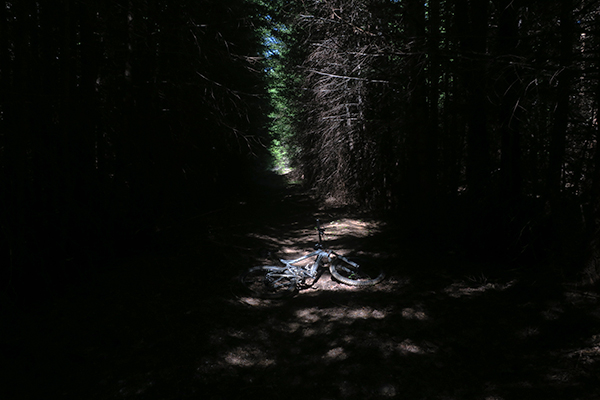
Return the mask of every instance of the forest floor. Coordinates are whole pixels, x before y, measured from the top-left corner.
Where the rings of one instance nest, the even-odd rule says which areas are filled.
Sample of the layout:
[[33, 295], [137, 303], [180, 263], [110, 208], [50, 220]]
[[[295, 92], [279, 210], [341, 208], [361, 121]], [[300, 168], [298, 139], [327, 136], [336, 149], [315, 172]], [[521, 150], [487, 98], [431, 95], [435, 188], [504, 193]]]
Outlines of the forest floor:
[[[493, 400], [526, 399], [600, 399], [600, 308], [598, 295], [573, 286], [526, 278], [519, 267], [498, 268], [496, 260], [469, 260], [452, 252], [435, 252], [401, 239], [386, 222], [328, 202], [319, 204], [297, 187], [273, 180], [263, 182], [258, 192], [164, 229], [153, 250], [117, 260], [67, 292], [26, 310], [4, 307], [0, 340], [2, 365], [7, 368], [0, 376], [0, 399], [253, 399], [470, 399]], [[354, 288], [334, 283], [326, 272], [317, 285], [289, 299], [265, 301], [249, 297], [238, 287], [237, 277], [245, 268], [311, 250], [316, 238], [315, 217], [324, 222], [329, 247], [383, 265], [389, 278], [370, 288]]]

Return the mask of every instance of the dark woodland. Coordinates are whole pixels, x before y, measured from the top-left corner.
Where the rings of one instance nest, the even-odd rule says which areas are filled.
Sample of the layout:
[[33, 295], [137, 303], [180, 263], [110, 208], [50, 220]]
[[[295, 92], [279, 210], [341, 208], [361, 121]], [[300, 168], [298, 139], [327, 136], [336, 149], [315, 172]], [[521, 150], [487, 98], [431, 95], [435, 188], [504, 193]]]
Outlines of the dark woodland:
[[[12, 370], [0, 377], [0, 398], [173, 399], [309, 398], [320, 399], [600, 399], [600, 126], [600, 0], [272, 0], [59, 0], [51, 1], [2, 1], [0, 10], [0, 364]], [[280, 301], [252, 300], [240, 292], [236, 278], [245, 268], [278, 260], [284, 252], [309, 250], [315, 241], [314, 218], [323, 220], [335, 249], [352, 248], [372, 262], [383, 264], [388, 279], [374, 288], [348, 291], [333, 284]]]

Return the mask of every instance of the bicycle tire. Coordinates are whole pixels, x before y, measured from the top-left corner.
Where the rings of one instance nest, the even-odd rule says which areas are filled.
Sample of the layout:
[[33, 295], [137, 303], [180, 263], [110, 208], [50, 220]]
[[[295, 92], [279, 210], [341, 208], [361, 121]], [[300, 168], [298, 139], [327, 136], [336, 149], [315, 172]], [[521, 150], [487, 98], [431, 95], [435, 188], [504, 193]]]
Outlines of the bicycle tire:
[[329, 269], [331, 274], [334, 279], [342, 283], [353, 286], [371, 286], [379, 283], [385, 278], [385, 274], [383, 270], [376, 268], [369, 267], [368, 265], [362, 264], [360, 265], [356, 263], [340, 257], [338, 257], [330, 264]]
[[298, 291], [296, 277], [281, 276], [277, 276], [276, 271], [280, 267], [264, 266], [258, 266], [249, 269], [240, 276], [240, 281], [243, 287], [253, 295], [260, 298], [269, 299], [274, 299], [292, 296]]

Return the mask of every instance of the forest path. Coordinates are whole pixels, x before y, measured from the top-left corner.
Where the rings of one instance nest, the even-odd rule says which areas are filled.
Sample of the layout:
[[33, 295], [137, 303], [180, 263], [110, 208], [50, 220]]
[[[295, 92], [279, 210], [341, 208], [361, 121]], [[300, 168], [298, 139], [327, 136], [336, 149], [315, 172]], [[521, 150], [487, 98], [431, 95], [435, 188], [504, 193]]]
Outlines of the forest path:
[[[452, 255], [436, 256], [405, 245], [383, 221], [347, 209], [316, 203], [297, 187], [287, 187], [274, 177], [244, 199], [232, 201], [169, 229], [160, 243], [171, 243], [155, 251], [120, 260], [87, 284], [38, 311], [12, 316], [12, 323], [2, 341], [3, 356], [12, 368], [0, 379], [0, 388], [8, 388], [2, 399], [55, 398], [84, 399], [406, 399], [599, 399], [600, 333], [597, 299], [555, 288], [521, 283], [514, 272], [492, 277], [483, 273], [488, 267], [483, 263], [468, 264]], [[246, 296], [237, 285], [237, 275], [246, 268], [280, 255], [295, 255], [312, 248], [316, 238], [314, 218], [321, 218], [327, 230], [327, 244], [341, 251], [352, 251], [382, 264], [390, 277], [379, 286], [357, 289], [337, 284], [324, 275], [318, 287], [282, 301], [261, 301]]]

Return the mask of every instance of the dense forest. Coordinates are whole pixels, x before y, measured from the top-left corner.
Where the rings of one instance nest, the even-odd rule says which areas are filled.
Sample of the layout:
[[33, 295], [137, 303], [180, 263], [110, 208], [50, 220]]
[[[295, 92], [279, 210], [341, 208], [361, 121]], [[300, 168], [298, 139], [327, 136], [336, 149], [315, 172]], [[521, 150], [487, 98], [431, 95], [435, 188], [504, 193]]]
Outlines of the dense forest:
[[598, 141], [598, 53], [597, 20], [600, 4], [596, 1], [415, 1], [354, 1], [305, 1], [289, 18], [282, 41], [290, 43], [280, 65], [282, 73], [293, 78], [283, 80], [283, 92], [293, 101], [292, 133], [284, 138], [295, 167], [299, 169], [307, 184], [317, 189], [319, 194], [394, 213], [404, 225], [435, 247], [452, 242], [492, 256], [525, 257], [539, 261], [543, 254], [569, 269], [578, 263], [590, 262], [588, 273], [593, 274], [595, 258], [590, 256], [590, 238], [598, 233], [598, 204], [600, 185]]
[[[321, 399], [531, 400], [599, 399], [600, 353], [600, 0], [13, 0], [0, 2], [0, 366], [0, 399]], [[262, 298], [241, 285], [248, 271], [304, 255], [322, 238], [324, 229], [323, 252], [316, 253], [314, 267], [286, 276], [273, 267], [256, 279], [258, 288], [273, 289], [287, 280], [294, 295], [284, 299]], [[374, 285], [348, 286], [334, 272], [339, 255], [386, 272]]]
[[138, 242], [146, 242], [160, 224], [211, 208], [224, 196], [232, 195], [251, 176], [252, 166], [264, 159], [268, 108], [264, 74], [259, 62], [262, 49], [259, 27], [264, 23], [256, 5], [241, 0], [230, 4], [219, 1], [66, 1], [53, 3], [16, 1], [4, 2], [0, 8], [1, 39], [0, 128], [1, 173], [0, 178], [1, 219], [0, 261], [3, 287], [42, 285], [72, 274], [94, 260], [104, 260], [127, 251]]
[[600, 42], [597, 22], [600, 6], [597, 0], [534, 1], [530, 0], [451, 1], [384, 0], [230, 1], [64, 0], [49, 4], [43, 2], [5, 1], [0, 8], [0, 277], [3, 290], [33, 287], [118, 255], [153, 235], [165, 223], [208, 211], [252, 186], [258, 175], [271, 166], [269, 148], [288, 161], [296, 178], [322, 198], [376, 211], [434, 247], [457, 246], [478, 254], [537, 262], [552, 260], [548, 267], [558, 274], [596, 279], [600, 266], [600, 160], [598, 127]]

